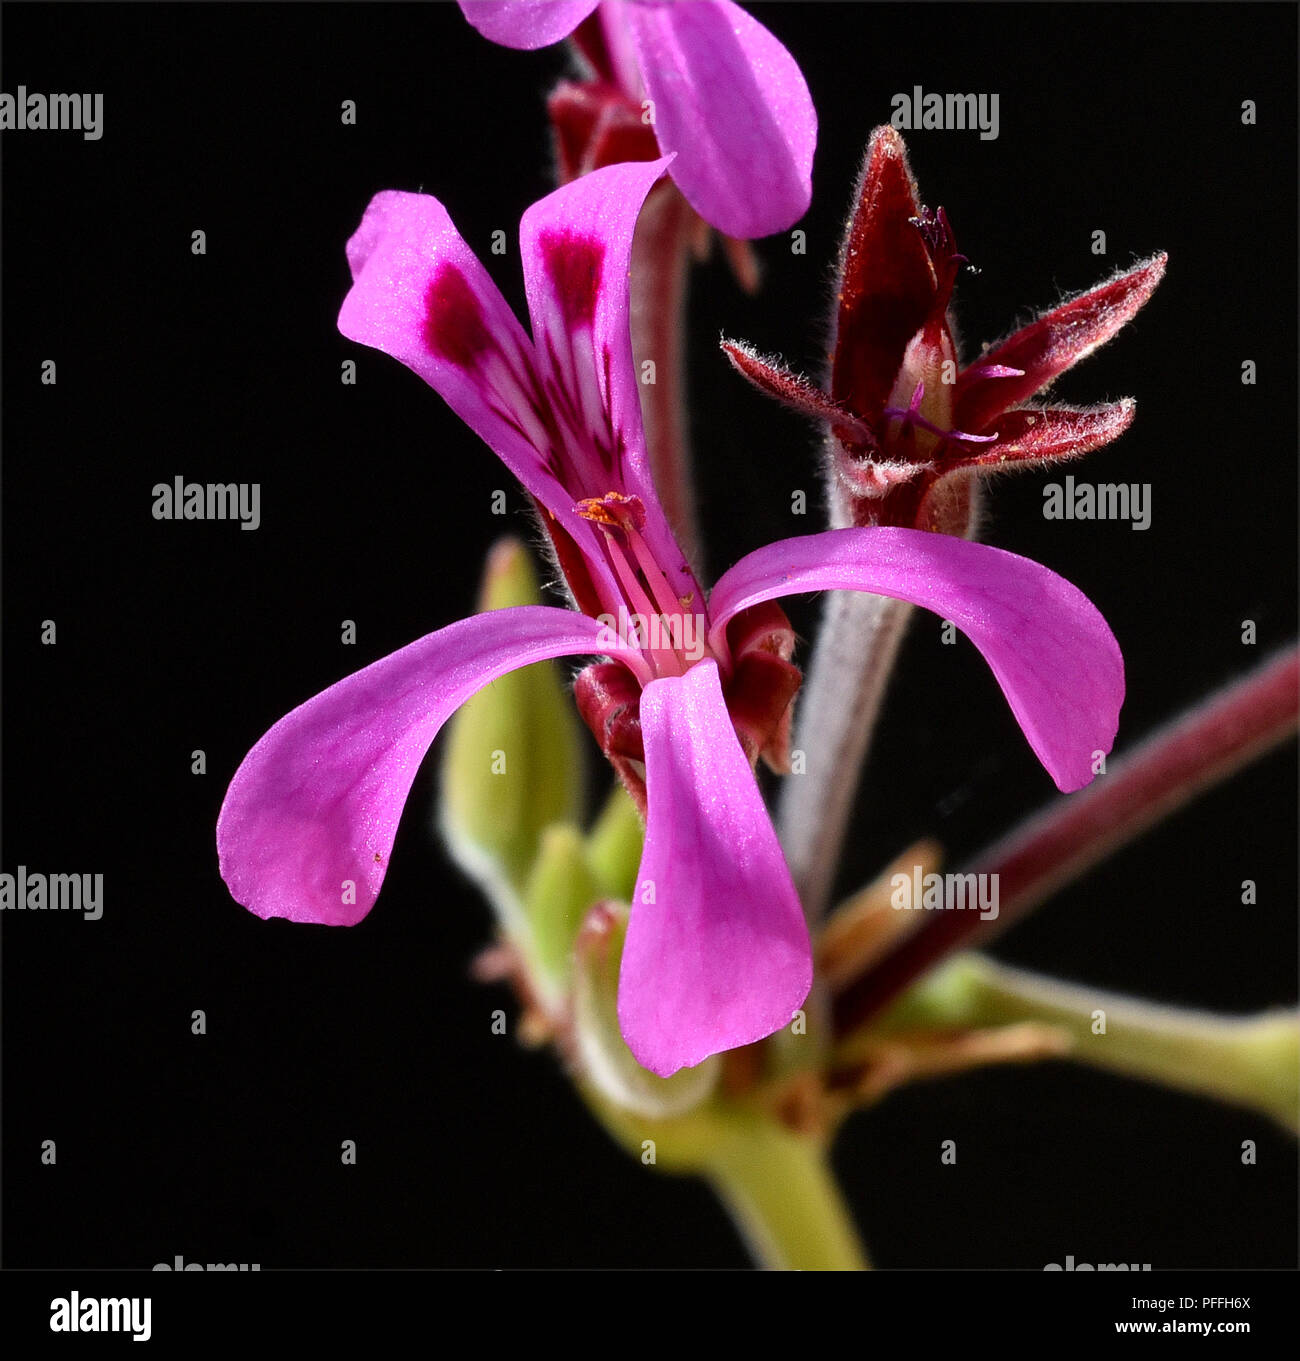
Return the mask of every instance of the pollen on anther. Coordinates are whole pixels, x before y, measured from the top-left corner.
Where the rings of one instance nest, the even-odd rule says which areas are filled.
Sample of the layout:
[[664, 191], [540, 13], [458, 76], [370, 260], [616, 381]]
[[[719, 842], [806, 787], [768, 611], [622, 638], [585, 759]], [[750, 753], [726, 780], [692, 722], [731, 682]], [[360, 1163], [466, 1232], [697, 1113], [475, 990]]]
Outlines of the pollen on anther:
[[584, 519], [612, 527], [632, 530], [639, 533], [644, 529], [646, 517], [644, 504], [639, 497], [612, 491], [601, 497], [583, 498], [574, 505], [575, 512]]

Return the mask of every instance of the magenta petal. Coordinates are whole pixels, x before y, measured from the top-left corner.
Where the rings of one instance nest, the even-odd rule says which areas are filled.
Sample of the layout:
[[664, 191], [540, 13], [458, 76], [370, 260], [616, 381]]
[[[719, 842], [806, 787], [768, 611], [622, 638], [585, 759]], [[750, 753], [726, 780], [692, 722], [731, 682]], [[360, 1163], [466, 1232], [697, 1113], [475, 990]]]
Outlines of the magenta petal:
[[662, 150], [678, 153], [671, 174], [689, 203], [706, 221], [728, 236], [750, 239], [786, 230], [805, 213], [811, 197], [811, 170], [818, 124], [808, 87], [793, 57], [764, 26], [730, 0], [696, 0], [679, 4], [629, 4], [625, 6], [647, 95], [654, 102], [655, 134]]
[[534, 347], [488, 273], [455, 228], [441, 202], [427, 195], [385, 190], [375, 196], [346, 248], [354, 282], [341, 308], [338, 324], [343, 335], [398, 359], [425, 380], [490, 447], [528, 491], [559, 520], [584, 553], [593, 574], [604, 582], [609, 598], [617, 598], [617, 588], [591, 533], [591, 526], [573, 512], [574, 494], [561, 480], [554, 421], [538, 370]]
[[259, 916], [351, 926], [367, 915], [382, 885], [402, 809], [421, 761], [442, 724], [472, 694], [501, 675], [533, 662], [564, 656], [611, 652], [611, 638], [594, 619], [554, 607], [527, 606], [482, 613], [434, 632], [333, 685], [280, 719], [249, 752], [232, 780], [220, 814], [217, 835], [221, 872], [233, 897]]
[[645, 751], [648, 810], [645, 842], [620, 971], [618, 1009], [621, 1032], [641, 1066], [664, 1078], [713, 1054], [759, 1040], [787, 1024], [807, 995], [812, 981], [811, 946], [801, 907], [767, 811], [724, 704], [716, 663], [705, 659], [682, 676], [654, 680], [643, 690], [640, 712]]
[[599, 0], [458, 0], [466, 18], [482, 35], [497, 44], [517, 49], [531, 50], [551, 45], [569, 35], [597, 6]]
[[440, 393], [456, 413], [497, 453], [525, 487], [554, 511], [572, 504], [546, 464], [546, 440], [528, 406], [536, 386], [532, 345], [490, 276], [455, 228], [441, 202], [427, 195], [385, 190], [374, 197], [346, 249], [354, 282], [341, 308], [337, 325], [344, 336], [379, 350], [404, 363]]
[[670, 162], [666, 158], [651, 162], [625, 163], [597, 170], [558, 189], [528, 209], [521, 220], [520, 235], [525, 284], [539, 368], [550, 381], [547, 389], [573, 435], [557, 453], [565, 468], [563, 480], [575, 500], [615, 492], [639, 497], [647, 512], [643, 536], [678, 595], [700, 599], [702, 593], [683, 556], [660, 505], [648, 458], [630, 334], [629, 278], [633, 236], [643, 201]]
[[990, 666], [1033, 750], [1063, 792], [1081, 788], [1092, 780], [1094, 752], [1110, 752], [1124, 695], [1123, 662], [1119, 647], [1100, 613], [1076, 587], [1037, 563], [1005, 551], [952, 537], [907, 528], [845, 528], [769, 544], [744, 558], [718, 581], [709, 600], [712, 646], [720, 647], [728, 618], [751, 605], [790, 594], [831, 589], [859, 590], [911, 602], [952, 621], [972, 640]]

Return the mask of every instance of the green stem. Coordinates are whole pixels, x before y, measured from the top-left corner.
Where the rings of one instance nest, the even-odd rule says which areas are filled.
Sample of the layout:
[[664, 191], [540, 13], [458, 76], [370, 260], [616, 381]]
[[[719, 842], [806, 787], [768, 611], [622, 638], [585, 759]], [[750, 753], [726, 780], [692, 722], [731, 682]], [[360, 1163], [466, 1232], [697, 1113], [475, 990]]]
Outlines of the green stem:
[[[1075, 1044], [1070, 1057], [1103, 1069], [1149, 1080], [1265, 1113], [1293, 1132], [1300, 1126], [1300, 1016], [1284, 1009], [1240, 1018], [1153, 1004], [1088, 987], [1064, 983], [1004, 966], [978, 954], [960, 955], [913, 988], [877, 1024], [882, 1031], [926, 1027], [988, 1027], [1031, 1021], [1049, 1023], [1068, 1032]], [[1104, 1033], [1100, 1029], [1097, 1013], [1104, 1013]]]
[[589, 1081], [579, 1085], [584, 1099], [616, 1143], [645, 1164], [648, 1149], [653, 1149], [653, 1164], [661, 1173], [704, 1176], [731, 1215], [759, 1267], [770, 1269], [829, 1270], [866, 1270], [870, 1265], [829, 1165], [827, 1145], [817, 1138], [798, 1135], [765, 1112], [716, 1101], [671, 1118], [647, 1118], [611, 1101]]
[[870, 1266], [829, 1166], [826, 1148], [820, 1141], [803, 1137], [757, 1116], [742, 1123], [729, 1123], [723, 1137], [708, 1151], [705, 1175], [731, 1214], [757, 1262], [770, 1270], [865, 1270]]

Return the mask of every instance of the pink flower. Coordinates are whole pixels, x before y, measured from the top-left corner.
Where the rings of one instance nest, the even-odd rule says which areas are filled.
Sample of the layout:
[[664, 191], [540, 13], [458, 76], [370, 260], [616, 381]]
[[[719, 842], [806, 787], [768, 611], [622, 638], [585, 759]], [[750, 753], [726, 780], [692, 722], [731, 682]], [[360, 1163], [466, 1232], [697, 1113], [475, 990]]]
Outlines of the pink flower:
[[749, 239], [785, 230], [801, 217], [809, 205], [817, 120], [807, 85], [793, 57], [770, 32], [731, 0], [694, 0], [686, 4], [651, 0], [460, 0], [463, 12], [478, 31], [496, 43], [519, 49], [543, 48], [572, 34], [592, 65], [595, 80], [562, 88], [561, 106], [551, 103], [564, 151], [564, 128], [581, 122], [584, 142], [599, 142], [590, 123], [600, 119], [600, 132], [619, 141], [619, 160], [644, 159], [636, 131], [652, 131], [662, 153], [676, 155], [671, 175], [690, 204], [705, 221], [730, 237]]
[[828, 424], [834, 485], [845, 523], [899, 525], [968, 536], [973, 524], [972, 475], [1074, 458], [1116, 439], [1133, 420], [1135, 405], [1131, 398], [1085, 409], [1024, 404], [1070, 367], [1110, 339], [1141, 309], [1163, 276], [1166, 258], [1162, 253], [1061, 304], [961, 368], [947, 312], [961, 264], [946, 213], [921, 206], [899, 133], [883, 125], [872, 136], [855, 196], [856, 208], [842, 247], [833, 359], [826, 393], [741, 344], [723, 344], [735, 367], [765, 392]]
[[[852, 588], [899, 597], [936, 611], [965, 631], [988, 661], [1033, 748], [1063, 790], [1088, 783], [1093, 750], [1111, 747], [1123, 693], [1122, 662], [1110, 630], [1081, 592], [1040, 566], [1000, 550], [903, 529], [845, 529], [769, 544], [725, 572], [707, 600], [672, 536], [649, 476], [628, 323], [628, 269], [635, 218], [668, 160], [603, 168], [552, 193], [523, 215], [521, 244], [532, 337], [525, 332], [437, 199], [397, 191], [376, 195], [347, 249], [354, 282], [339, 314], [342, 333], [400, 359], [433, 386], [513, 471], [538, 505], [578, 609], [537, 606], [492, 611], [453, 623], [346, 678], [283, 717], [251, 750], [231, 782], [217, 827], [221, 870], [233, 896], [260, 916], [347, 926], [364, 918], [381, 889], [399, 819], [417, 769], [443, 722], [475, 691], [512, 669], [546, 658], [602, 655], [625, 676], [635, 698], [646, 804], [646, 837], [622, 963], [618, 1011], [623, 1035], [641, 1065], [664, 1076], [722, 1050], [756, 1041], [787, 1023], [811, 986], [811, 954], [802, 911], [751, 767], [758, 751], [736, 736], [754, 707], [752, 692], [735, 686], [746, 657], [785, 646], [769, 602], [797, 592]], [[640, 633], [619, 623], [637, 615], [658, 627]]]

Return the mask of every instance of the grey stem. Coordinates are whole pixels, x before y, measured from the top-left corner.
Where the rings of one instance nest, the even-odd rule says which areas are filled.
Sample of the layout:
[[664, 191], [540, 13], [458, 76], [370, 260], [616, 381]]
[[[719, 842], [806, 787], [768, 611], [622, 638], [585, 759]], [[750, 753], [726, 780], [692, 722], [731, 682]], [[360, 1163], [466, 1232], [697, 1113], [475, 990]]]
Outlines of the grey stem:
[[859, 592], [832, 592], [828, 597], [806, 682], [796, 702], [794, 748], [804, 755], [804, 773], [788, 776], [782, 784], [777, 823], [786, 857], [810, 924], [820, 920], [831, 894], [860, 772], [902, 637], [913, 607], [907, 603]]

